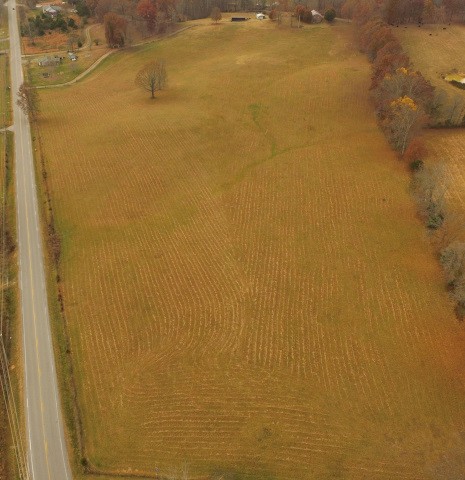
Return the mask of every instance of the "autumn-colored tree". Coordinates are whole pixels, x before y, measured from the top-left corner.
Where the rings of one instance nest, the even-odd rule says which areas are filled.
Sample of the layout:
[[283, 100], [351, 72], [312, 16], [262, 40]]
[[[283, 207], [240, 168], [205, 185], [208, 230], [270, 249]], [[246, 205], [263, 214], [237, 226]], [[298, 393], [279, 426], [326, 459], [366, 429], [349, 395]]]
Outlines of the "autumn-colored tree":
[[403, 96], [392, 101], [389, 105], [390, 109], [388, 114], [382, 124], [389, 140], [394, 149], [403, 156], [413, 137], [424, 124], [426, 116], [420, 107], [409, 96]]
[[455, 18], [457, 18], [464, 13], [465, 7], [465, 3], [461, 0], [443, 0], [443, 5], [445, 10], [447, 21], [450, 22]]
[[211, 12], [210, 17], [215, 23], [218, 23], [221, 19], [222, 18], [221, 11], [218, 7], [214, 7]]
[[98, 0], [85, 0], [85, 3], [87, 7], [92, 15], [95, 15], [95, 10], [97, 6], [98, 2]]
[[372, 66], [372, 78], [371, 89], [376, 89], [386, 77], [386, 76], [394, 74], [397, 69], [402, 68], [408, 69], [410, 66], [410, 58], [403, 52], [399, 42], [393, 41], [388, 43], [378, 51], [378, 52]]
[[33, 86], [28, 83], [22, 83], [19, 88], [18, 95], [17, 104], [21, 109], [26, 116], [33, 120], [37, 118], [40, 110], [39, 98], [36, 90]]
[[281, 12], [287, 12], [292, 10], [291, 0], [278, 0], [278, 10]]
[[155, 92], [164, 89], [166, 85], [167, 79], [166, 69], [164, 60], [156, 60], [145, 65], [138, 73], [135, 80], [136, 85], [147, 91], [151, 92], [151, 99], [155, 98]]
[[105, 14], [104, 19], [105, 36], [108, 44], [110, 47], [115, 48], [124, 46], [126, 34], [127, 26], [127, 21], [122, 17], [112, 12], [110, 12]]
[[374, 92], [375, 99], [378, 117], [383, 120], [391, 114], [390, 108], [393, 101], [399, 98], [407, 97], [411, 99], [416, 105], [420, 106], [422, 111], [430, 112], [431, 108], [431, 104], [434, 96], [434, 88], [419, 72], [415, 72], [404, 67], [400, 67], [392, 74], [386, 75]]
[[341, 15], [345, 18], [351, 18], [357, 25], [361, 25], [365, 24], [368, 20], [375, 17], [375, 13], [377, 9], [377, 4], [375, 0], [346, 0], [341, 10]]
[[389, 0], [386, 3], [385, 16], [386, 21], [390, 24], [395, 24], [409, 22], [421, 22], [424, 5], [424, 0]]
[[94, 10], [96, 19], [100, 22], [103, 22], [105, 15], [111, 11], [112, 11], [113, 1], [114, 0], [98, 0]]
[[130, 0], [113, 0], [113, 4], [112, 11], [119, 14], [123, 16], [132, 14], [134, 10], [133, 2]]
[[385, 15], [386, 21], [390, 24], [397, 24], [402, 22], [405, 18], [404, 7], [402, 0], [389, 0], [386, 2]]
[[151, 0], [140, 0], [137, 5], [137, 13], [141, 18], [145, 20], [148, 32], [153, 32], [156, 26], [157, 14], [158, 13], [156, 4]]
[[423, 141], [418, 137], [417, 137], [412, 139], [412, 140], [406, 149], [404, 153], [403, 157], [411, 166], [420, 165], [423, 161], [427, 154], [427, 150], [425, 145]]
[[421, 23], [422, 19], [422, 16], [424, 8], [424, 0], [404, 0], [404, 8], [405, 16], [404, 21], [409, 22], [416, 22]]
[[310, 9], [303, 5], [297, 5], [295, 9], [295, 16], [300, 19], [300, 21], [307, 23], [312, 23], [312, 19], [313, 17], [312, 13]]
[[366, 41], [364, 50], [368, 57], [371, 62], [376, 58], [378, 51], [382, 48], [388, 43], [392, 42], [396, 40], [388, 26], [383, 25], [373, 31], [369, 37]]
[[359, 47], [362, 52], [365, 52], [373, 34], [377, 30], [385, 25], [383, 21], [379, 18], [375, 18], [368, 21], [362, 25], [360, 27], [357, 32], [357, 39]]
[[364, 25], [371, 19], [378, 15], [378, 4], [373, 0], [366, 0], [361, 3], [359, 8], [354, 12], [353, 19], [354, 23], [358, 26]]

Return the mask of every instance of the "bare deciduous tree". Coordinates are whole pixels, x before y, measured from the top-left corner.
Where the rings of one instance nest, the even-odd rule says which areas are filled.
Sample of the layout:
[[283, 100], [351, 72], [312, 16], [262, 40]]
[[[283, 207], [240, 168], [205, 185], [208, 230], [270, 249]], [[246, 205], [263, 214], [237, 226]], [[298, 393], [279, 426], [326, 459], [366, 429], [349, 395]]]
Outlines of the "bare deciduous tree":
[[424, 113], [414, 101], [410, 97], [404, 96], [391, 102], [389, 114], [383, 122], [384, 127], [389, 140], [394, 149], [403, 155], [408, 147], [412, 139], [424, 123], [426, 118]]
[[151, 93], [151, 99], [155, 98], [155, 92], [164, 89], [166, 85], [167, 79], [166, 69], [164, 60], [156, 60], [145, 65], [138, 73], [135, 80], [136, 85]]
[[214, 7], [211, 12], [210, 17], [215, 23], [218, 23], [220, 21], [222, 17], [220, 9], [218, 7]]
[[36, 89], [29, 84], [23, 82], [19, 88], [18, 95], [17, 104], [25, 114], [31, 119], [36, 119], [39, 112], [39, 98]]
[[439, 164], [432, 166], [422, 168], [413, 175], [412, 184], [414, 197], [418, 206], [419, 212], [424, 219], [427, 227], [431, 230], [435, 230], [441, 227], [444, 221], [446, 213], [445, 210], [445, 197], [447, 189], [447, 179], [443, 165]]

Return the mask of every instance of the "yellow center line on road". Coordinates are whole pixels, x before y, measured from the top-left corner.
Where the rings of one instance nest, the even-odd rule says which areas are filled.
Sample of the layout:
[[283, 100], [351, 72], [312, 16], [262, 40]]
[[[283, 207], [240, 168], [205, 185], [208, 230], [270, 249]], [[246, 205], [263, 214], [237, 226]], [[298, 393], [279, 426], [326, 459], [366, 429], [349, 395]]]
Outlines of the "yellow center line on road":
[[[25, 173], [24, 168], [24, 162], [23, 164], [22, 177], [25, 208], [25, 212], [27, 236], [27, 240], [29, 259], [29, 273], [31, 285], [30, 287], [31, 291], [32, 314], [34, 327], [34, 331], [36, 346], [36, 351], [37, 367], [39, 386], [39, 395], [41, 410], [42, 429], [46, 463], [47, 467], [48, 479], [51, 480], [49, 461], [48, 456], [48, 447], [46, 439], [43, 406], [43, 402], [42, 387], [40, 379], [41, 377], [41, 373], [39, 363], [38, 340], [37, 331], [37, 324], [35, 306], [34, 299], [35, 301], [35, 296], [33, 283], [32, 266], [31, 244], [29, 222], [29, 213], [27, 201]], [[21, 119], [19, 119], [19, 139], [21, 140], [23, 131]], [[20, 140], [22, 157], [24, 160], [24, 153], [23, 142], [21, 141]], [[31, 195], [35, 195], [33, 191]]]

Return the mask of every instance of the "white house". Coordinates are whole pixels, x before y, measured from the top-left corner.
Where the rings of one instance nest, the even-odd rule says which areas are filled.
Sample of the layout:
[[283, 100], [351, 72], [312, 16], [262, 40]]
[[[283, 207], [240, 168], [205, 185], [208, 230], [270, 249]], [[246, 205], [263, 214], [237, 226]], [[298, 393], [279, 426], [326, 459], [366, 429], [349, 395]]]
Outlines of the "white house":
[[256, 16], [256, 17], [258, 20], [262, 20], [266, 19], [266, 18], [265, 14], [261, 13], [257, 13]]
[[57, 16], [61, 9], [58, 7], [53, 6], [49, 5], [44, 5], [42, 8], [42, 12], [47, 15], [54, 17]]

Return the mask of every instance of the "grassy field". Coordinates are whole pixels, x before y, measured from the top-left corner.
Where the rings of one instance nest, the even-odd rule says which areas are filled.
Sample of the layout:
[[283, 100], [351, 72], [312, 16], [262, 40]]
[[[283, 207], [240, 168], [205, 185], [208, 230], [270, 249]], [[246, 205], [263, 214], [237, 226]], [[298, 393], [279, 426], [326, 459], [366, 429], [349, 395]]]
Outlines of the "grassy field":
[[420, 71], [426, 77], [437, 87], [441, 87], [450, 94], [460, 94], [465, 96], [465, 91], [451, 85], [443, 78], [449, 74], [454, 70], [461, 72], [465, 71], [465, 59], [461, 53], [463, 43], [465, 40], [465, 26], [461, 25], [441, 26], [443, 25], [424, 26], [419, 28], [410, 24], [408, 27], [395, 28], [394, 31], [398, 36], [405, 50], [411, 58], [414, 64], [414, 68]]
[[[295, 480], [302, 479], [451, 479], [464, 472], [465, 420], [463, 413], [465, 346], [464, 328], [455, 319], [427, 239], [408, 194], [408, 176], [380, 134], [368, 99], [369, 65], [351, 46], [351, 25], [313, 26], [299, 30], [277, 29], [269, 22], [254, 22], [200, 26], [161, 42], [113, 55], [81, 83], [65, 89], [41, 91], [42, 111], [41, 129], [57, 224], [63, 239], [61, 275], [85, 438], [85, 453], [93, 467], [102, 471], [169, 475], [188, 467], [190, 478]], [[153, 101], [133, 83], [139, 68], [153, 58], [166, 58], [170, 86]]]

